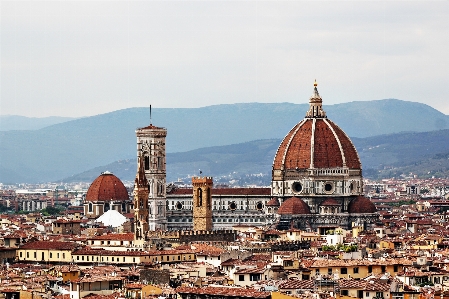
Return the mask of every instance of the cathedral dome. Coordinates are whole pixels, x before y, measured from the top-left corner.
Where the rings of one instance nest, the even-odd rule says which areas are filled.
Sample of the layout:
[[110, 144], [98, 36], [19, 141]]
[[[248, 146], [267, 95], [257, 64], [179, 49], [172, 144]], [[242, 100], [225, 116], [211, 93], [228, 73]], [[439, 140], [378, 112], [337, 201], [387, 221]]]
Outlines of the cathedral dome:
[[282, 203], [282, 204], [278, 210], [278, 214], [283, 215], [294, 215], [307, 214], [311, 214], [309, 207], [304, 201], [297, 197], [291, 197]]
[[376, 213], [377, 209], [373, 203], [367, 198], [363, 196], [358, 196], [349, 203], [348, 208], [348, 213], [354, 214], [367, 213]]
[[103, 172], [100, 176], [95, 179], [89, 188], [86, 195], [86, 201], [125, 201], [129, 199], [128, 192], [126, 188], [119, 178], [109, 172]]
[[[326, 114], [322, 107], [322, 100], [317, 89], [317, 83], [315, 82], [314, 91], [309, 100], [309, 109], [306, 113], [305, 118], [295, 125], [284, 138], [278, 148], [273, 161], [272, 172], [272, 196], [276, 196], [284, 199], [293, 196], [314, 198], [331, 196], [335, 198], [342, 197], [352, 197], [363, 194], [363, 188], [362, 169], [359, 157], [355, 147], [347, 135], [337, 125], [327, 118]], [[319, 202], [307, 202], [312, 206], [312, 210], [317, 211]]]
[[361, 169], [361, 164], [356, 150], [353, 144], [347, 135], [334, 123], [327, 118], [325, 113], [322, 108], [322, 100], [318, 92], [316, 82], [314, 92], [309, 101], [310, 107], [305, 118], [292, 128], [282, 141], [275, 156], [273, 164], [273, 171], [277, 170], [282, 171], [307, 169], [334, 168], [338, 168]]

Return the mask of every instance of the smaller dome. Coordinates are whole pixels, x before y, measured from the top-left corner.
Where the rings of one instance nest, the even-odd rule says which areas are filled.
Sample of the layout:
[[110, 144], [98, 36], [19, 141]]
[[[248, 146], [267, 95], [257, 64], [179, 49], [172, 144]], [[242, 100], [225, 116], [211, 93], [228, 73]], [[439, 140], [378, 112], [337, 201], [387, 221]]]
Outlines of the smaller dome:
[[329, 198], [327, 199], [321, 203], [321, 206], [340, 206], [340, 202], [339, 204], [335, 199], [331, 198]]
[[367, 213], [376, 213], [377, 209], [373, 203], [367, 198], [363, 196], [358, 196], [349, 203], [348, 208], [348, 213], [352, 214]]
[[282, 204], [278, 210], [278, 214], [285, 215], [290, 215], [307, 214], [311, 214], [309, 207], [304, 201], [297, 197], [292, 197], [283, 202]]
[[129, 200], [128, 192], [122, 181], [110, 172], [104, 172], [93, 181], [87, 192], [86, 197], [86, 201], [124, 201]]
[[268, 206], [279, 207], [280, 205], [279, 200], [275, 197], [274, 197], [268, 202], [267, 202], [266, 206]]

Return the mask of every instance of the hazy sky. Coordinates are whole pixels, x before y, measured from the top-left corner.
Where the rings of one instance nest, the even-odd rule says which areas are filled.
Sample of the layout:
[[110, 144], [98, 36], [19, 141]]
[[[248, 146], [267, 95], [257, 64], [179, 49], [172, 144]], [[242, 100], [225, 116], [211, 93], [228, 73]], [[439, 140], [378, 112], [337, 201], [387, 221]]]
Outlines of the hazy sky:
[[0, 114], [13, 114], [29, 116], [88, 116], [131, 107], [198, 107], [216, 104], [243, 102], [283, 102], [306, 103], [312, 92], [314, 78], [318, 81], [320, 93], [325, 104], [391, 98], [425, 103], [449, 115], [449, 1], [434, 2], [424, 1], [402, 2], [378, 1], [374, 2], [350, 1], [191, 1], [1, 1], [0, 5], [1, 17], [1, 83]]

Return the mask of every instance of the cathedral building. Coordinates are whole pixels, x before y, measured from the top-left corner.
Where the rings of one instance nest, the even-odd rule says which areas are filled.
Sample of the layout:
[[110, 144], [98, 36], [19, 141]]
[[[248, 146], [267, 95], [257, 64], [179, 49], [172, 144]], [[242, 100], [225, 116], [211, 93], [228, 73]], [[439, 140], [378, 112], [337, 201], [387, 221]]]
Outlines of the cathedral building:
[[277, 212], [280, 216], [279, 229], [286, 229], [293, 227], [304, 229], [318, 230], [322, 233], [340, 227], [349, 229], [354, 225], [361, 225], [366, 227], [374, 223], [378, 218], [374, 204], [368, 199], [363, 196], [363, 188], [362, 167], [355, 147], [347, 135], [337, 125], [327, 118], [322, 106], [322, 101], [315, 81], [313, 93], [309, 101], [310, 107], [306, 113], [305, 118], [292, 128], [282, 141], [275, 155], [272, 170], [271, 195], [278, 200], [280, 204]]
[[[379, 219], [374, 204], [363, 196], [363, 186], [362, 167], [355, 147], [346, 133], [327, 117], [315, 81], [313, 93], [309, 101], [310, 106], [304, 118], [290, 130], [280, 144], [273, 161], [271, 186], [267, 188], [213, 188], [212, 177], [192, 178], [192, 188], [178, 188], [172, 184], [166, 185], [166, 164], [165, 141], [167, 129], [151, 125], [136, 130], [138, 167], [134, 188], [134, 227], [136, 242], [144, 242], [146, 231], [165, 230], [192, 230], [202, 231], [230, 229], [237, 225], [259, 226], [276, 223], [279, 229], [295, 228], [325, 233], [339, 227], [349, 229], [356, 225], [368, 228]], [[130, 203], [126, 189], [118, 178], [110, 173], [105, 172], [93, 182], [86, 196], [85, 215], [94, 219], [110, 209], [114, 209], [122, 213], [129, 212]]]

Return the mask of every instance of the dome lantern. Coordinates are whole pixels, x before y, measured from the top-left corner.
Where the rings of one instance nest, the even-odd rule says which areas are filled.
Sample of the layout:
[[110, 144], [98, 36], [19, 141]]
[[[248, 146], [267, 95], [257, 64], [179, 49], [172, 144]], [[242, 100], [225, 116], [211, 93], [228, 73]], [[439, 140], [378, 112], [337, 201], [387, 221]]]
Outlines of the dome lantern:
[[314, 91], [312, 95], [309, 100], [310, 107], [306, 114], [305, 118], [326, 118], [326, 114], [324, 110], [322, 108], [322, 98], [321, 98], [317, 89], [317, 83], [315, 79], [314, 86]]

